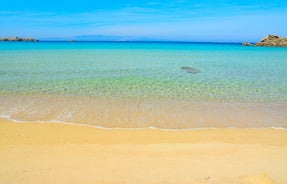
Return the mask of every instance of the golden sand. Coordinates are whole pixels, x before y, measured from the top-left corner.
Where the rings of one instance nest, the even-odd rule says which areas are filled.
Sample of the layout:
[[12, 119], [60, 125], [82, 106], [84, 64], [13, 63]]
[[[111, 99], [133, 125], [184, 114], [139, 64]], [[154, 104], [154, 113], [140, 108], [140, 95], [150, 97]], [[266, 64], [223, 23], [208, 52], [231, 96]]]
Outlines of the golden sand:
[[124, 129], [120, 130], [107, 130], [83, 126], [52, 123], [16, 123], [0, 120], [0, 184], [45, 183], [59, 183], [64, 184], [83, 183], [87, 184], [92, 183], [161, 183], [238, 184], [287, 184], [287, 131], [271, 129], [216, 129], [173, 131], [155, 130], [151, 129], [133, 130]]

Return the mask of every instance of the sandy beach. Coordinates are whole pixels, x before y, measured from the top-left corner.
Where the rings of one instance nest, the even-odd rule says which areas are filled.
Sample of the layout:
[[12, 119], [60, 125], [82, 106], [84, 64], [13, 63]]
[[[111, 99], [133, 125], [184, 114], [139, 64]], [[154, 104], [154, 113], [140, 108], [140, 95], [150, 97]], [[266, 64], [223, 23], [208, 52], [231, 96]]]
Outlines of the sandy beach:
[[231, 0], [217, 1], [157, 0], [137, 1], [123, 0], [90, 1], [64, 0], [54, 3], [31, 0], [0, 0], [0, 141], [0, 184], [287, 184], [287, 26], [282, 24], [287, 16], [287, 1], [266, 1]]
[[1, 120], [0, 125], [0, 183], [4, 184], [39, 183], [146, 183], [177, 183], [248, 184], [266, 184], [275, 183], [282, 184], [287, 183], [287, 177], [286, 173], [287, 167], [287, 131], [277, 129], [238, 129], [234, 128], [174, 131], [147, 129], [119, 129], [107, 130], [85, 126], [54, 123], [17, 123]]

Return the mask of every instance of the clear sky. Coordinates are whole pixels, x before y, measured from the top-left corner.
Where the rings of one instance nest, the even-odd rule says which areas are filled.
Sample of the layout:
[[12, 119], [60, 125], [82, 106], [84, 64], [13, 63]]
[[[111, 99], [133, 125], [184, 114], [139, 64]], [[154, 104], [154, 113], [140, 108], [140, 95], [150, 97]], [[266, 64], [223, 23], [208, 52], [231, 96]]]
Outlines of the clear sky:
[[63, 39], [94, 40], [152, 40], [161, 41], [216, 41], [229, 42], [256, 41], [262, 37], [270, 33], [287, 36], [287, 0], [149, 0], [100, 0], [0, 0], [0, 37], [12, 36], [27, 37], [32, 37], [44, 40]]

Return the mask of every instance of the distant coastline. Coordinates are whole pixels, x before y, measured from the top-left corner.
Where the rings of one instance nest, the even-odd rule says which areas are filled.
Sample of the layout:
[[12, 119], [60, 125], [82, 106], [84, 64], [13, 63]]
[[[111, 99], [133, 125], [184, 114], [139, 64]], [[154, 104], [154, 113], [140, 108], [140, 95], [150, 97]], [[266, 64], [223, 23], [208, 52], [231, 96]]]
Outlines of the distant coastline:
[[[35, 38], [35, 41], [30, 41], [33, 42], [80, 42], [87, 43], [91, 42], [108, 43], [160, 43], [165, 43], [178, 44], [176, 43], [185, 44], [232, 44], [239, 45], [243, 43], [241, 42], [213, 42], [201, 41], [203, 42], [197, 41], [151, 41], [153, 40], [145, 41], [138, 40], [134, 41], [121, 41], [113, 40], [115, 41], [107, 40], [70, 40], [36, 40]], [[0, 36], [0, 42], [6, 42], [4, 41], [11, 42], [24, 42], [27, 40], [7, 40], [7, 38], [1, 38]], [[27, 42], [29, 42], [28, 39]]]
[[39, 40], [32, 38], [27, 38], [13, 37], [8, 37], [4, 38], [0, 38], [0, 41], [5, 41], [18, 42], [22, 42], [20, 41], [25, 42], [35, 42], [39, 41]]
[[153, 40], [145, 41], [138, 40], [130, 41], [117, 41], [105, 40], [107, 41], [101, 40], [72, 40], [74, 39], [68, 40], [39, 40], [34, 38], [28, 37], [0, 37], [0, 42], [101, 42], [128, 43], [175, 43], [196, 44], [240, 44], [243, 46], [257, 46], [278, 47], [287, 47], [287, 38], [271, 34], [269, 34], [269, 35], [263, 38], [259, 41], [254, 43], [246, 42], [241, 42], [243, 43], [237, 42], [221, 42], [193, 41], [151, 41]]

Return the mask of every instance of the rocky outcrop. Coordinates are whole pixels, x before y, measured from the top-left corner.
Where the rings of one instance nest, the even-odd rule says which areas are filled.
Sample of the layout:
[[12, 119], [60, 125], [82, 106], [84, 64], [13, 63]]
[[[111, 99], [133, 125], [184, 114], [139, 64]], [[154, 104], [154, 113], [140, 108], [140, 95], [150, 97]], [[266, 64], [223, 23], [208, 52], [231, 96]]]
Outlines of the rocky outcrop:
[[27, 38], [13, 37], [8, 37], [6, 38], [0, 38], [0, 41], [14, 41], [18, 42], [19, 41], [30, 42], [34, 42], [39, 41], [39, 40], [32, 38]]
[[287, 47], [287, 38], [284, 38], [276, 35], [270, 34], [269, 35], [263, 38], [258, 42], [257, 41], [254, 45], [249, 43], [250, 42], [243, 42], [242, 45], [245, 46], [261, 46], [278, 47]]
[[243, 42], [242, 45], [245, 46], [252, 46], [252, 44], [248, 42]]
[[287, 47], [287, 38], [285, 38], [275, 35], [270, 34], [266, 37], [262, 38], [259, 42], [255, 43], [255, 46], [272, 46], [283, 47]]

